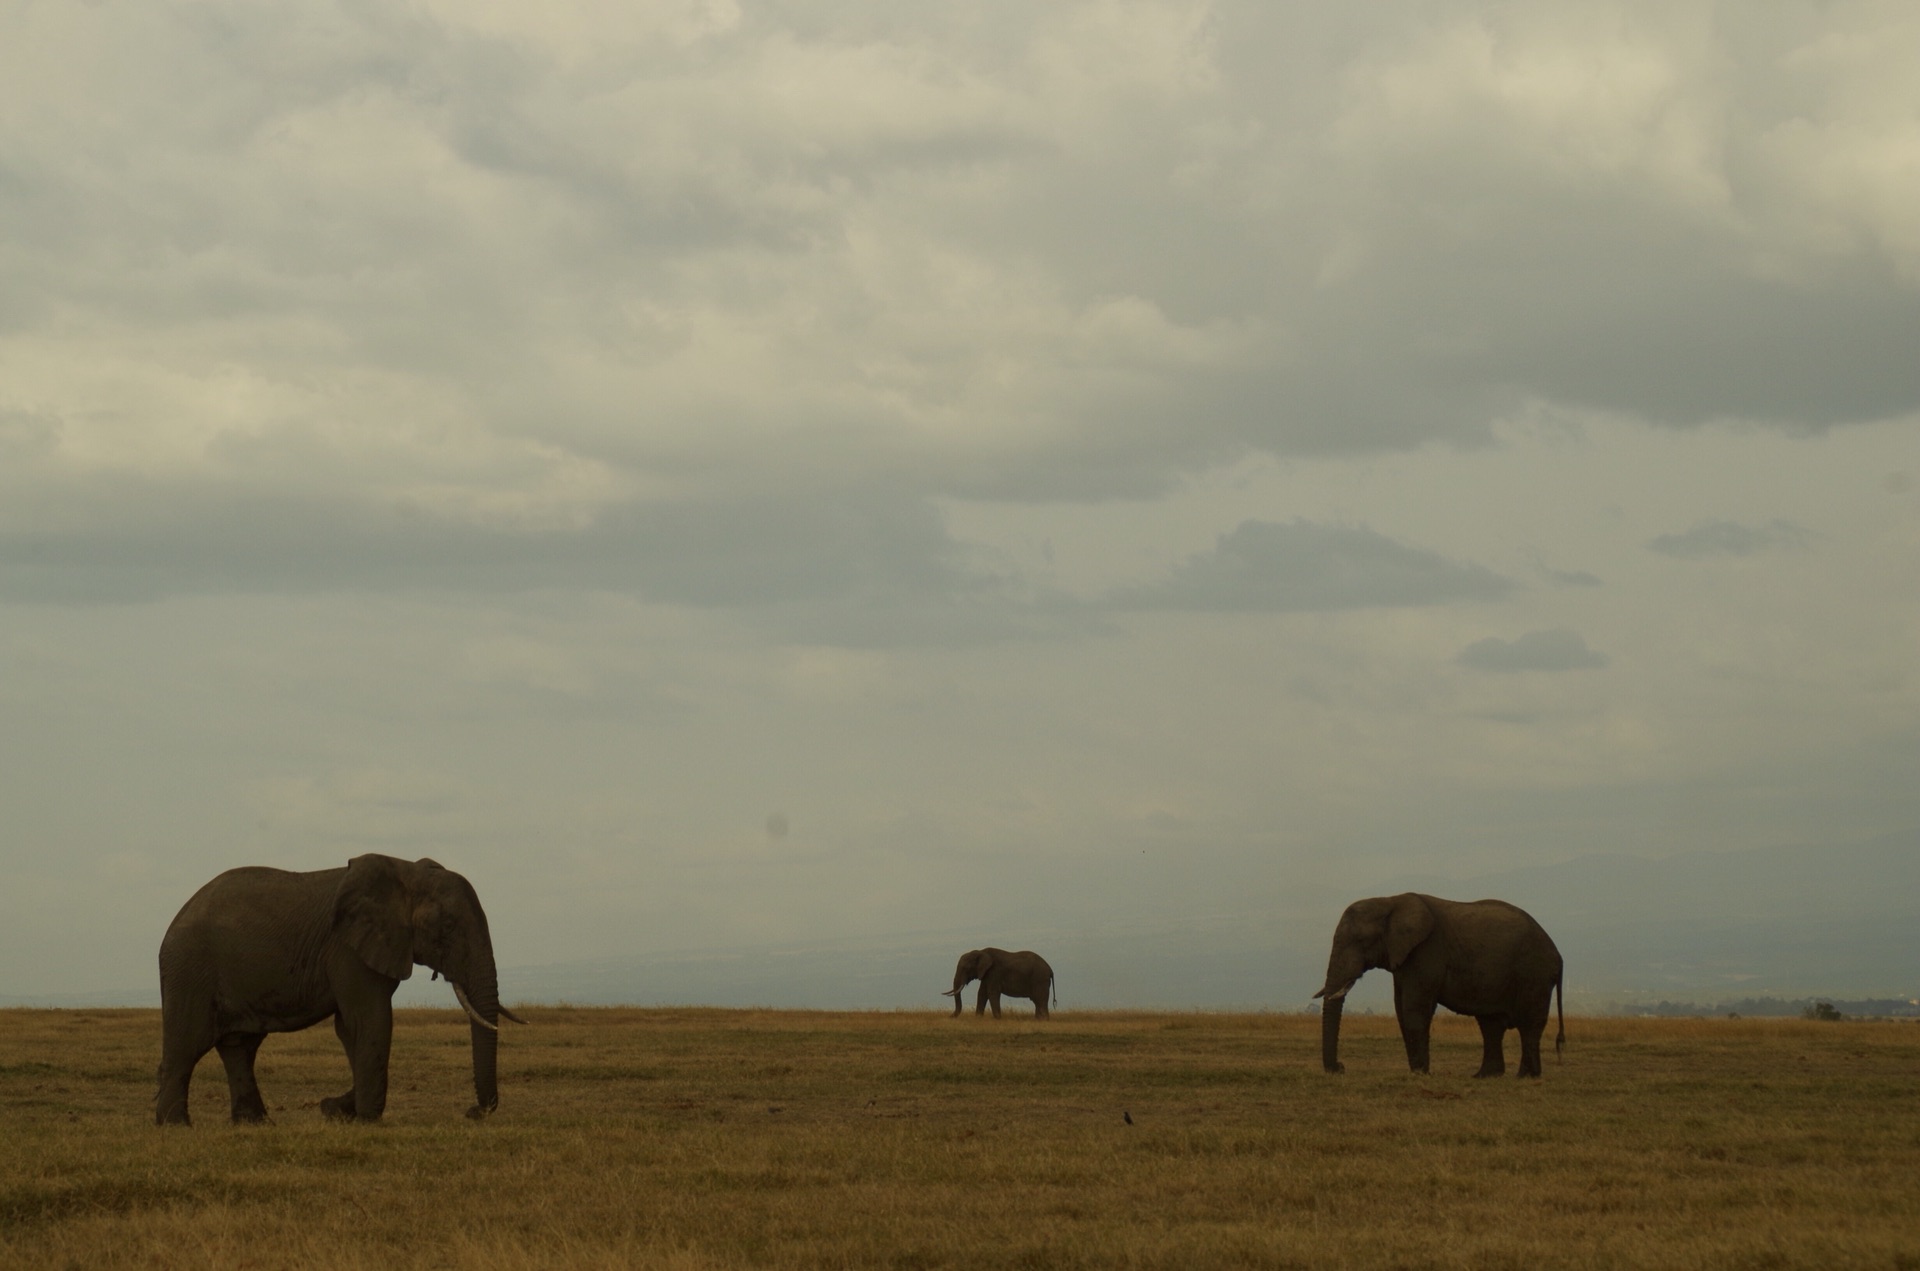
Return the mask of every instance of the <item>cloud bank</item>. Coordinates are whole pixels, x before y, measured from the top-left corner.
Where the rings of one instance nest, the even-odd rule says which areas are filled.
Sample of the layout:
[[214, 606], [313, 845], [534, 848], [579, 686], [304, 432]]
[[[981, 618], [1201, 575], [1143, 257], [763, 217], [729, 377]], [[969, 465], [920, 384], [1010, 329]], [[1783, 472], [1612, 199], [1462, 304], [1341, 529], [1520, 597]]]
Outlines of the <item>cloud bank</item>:
[[1702, 522], [1683, 532], [1659, 535], [1648, 543], [1649, 550], [1678, 559], [1693, 560], [1720, 556], [1745, 557], [1773, 551], [1806, 549], [1812, 536], [1806, 529], [1785, 520], [1776, 519], [1763, 525], [1750, 526], [1724, 521]]
[[1162, 583], [1121, 594], [1115, 602], [1124, 608], [1210, 611], [1301, 612], [1496, 600], [1508, 594], [1514, 584], [1483, 567], [1447, 561], [1439, 555], [1402, 544], [1363, 527], [1330, 526], [1298, 521], [1287, 524], [1247, 521], [1220, 538], [1214, 550], [1188, 558]]
[[1591, 649], [1577, 632], [1562, 628], [1529, 632], [1511, 641], [1488, 637], [1468, 645], [1454, 659], [1461, 665], [1474, 670], [1499, 673], [1534, 671], [1549, 672], [1594, 669], [1605, 666], [1608, 660], [1604, 655]]
[[[20, 125], [6, 136], [0, 412], [6, 503], [0, 534], [15, 596], [165, 595], [176, 586], [130, 558], [145, 552], [173, 563], [182, 587], [386, 587], [408, 564], [517, 582], [545, 555], [602, 559], [582, 574], [649, 579], [659, 595], [726, 604], [747, 580], [698, 558], [736, 517], [740, 544], [775, 526], [784, 551], [814, 558], [917, 550], [920, 574], [952, 554], [913, 503], [944, 496], [1031, 501], [1145, 496], [1247, 452], [1311, 456], [1489, 439], [1491, 420], [1534, 403], [1624, 413], [1675, 427], [1734, 417], [1815, 430], [1920, 408], [1920, 261], [1901, 74], [1914, 25], [1864, 5], [1811, 14], [1579, 4], [1539, 13], [1448, 3], [1415, 21], [1392, 5], [1347, 15], [1291, 6], [1164, 1], [927, 13], [854, 2], [822, 14], [688, 2], [613, 20], [592, 4], [524, 14], [442, 5], [379, 13], [314, 3], [284, 24], [235, 5], [17, 12], [3, 68]], [[835, 567], [782, 571], [790, 587], [845, 585]], [[846, 519], [784, 513], [811, 501], [854, 508]], [[53, 579], [92, 556], [93, 582]]]

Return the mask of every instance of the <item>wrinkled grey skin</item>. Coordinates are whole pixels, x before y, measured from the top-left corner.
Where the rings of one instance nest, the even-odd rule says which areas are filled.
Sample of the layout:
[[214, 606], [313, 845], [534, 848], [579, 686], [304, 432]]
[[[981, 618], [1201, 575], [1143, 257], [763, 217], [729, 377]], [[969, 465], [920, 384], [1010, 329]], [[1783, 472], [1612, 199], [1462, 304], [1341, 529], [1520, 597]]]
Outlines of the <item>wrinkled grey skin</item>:
[[[1411, 1070], [1429, 1072], [1429, 1032], [1436, 1005], [1477, 1019], [1483, 1036], [1483, 1062], [1475, 1077], [1492, 1077], [1505, 1073], [1504, 1034], [1510, 1028], [1521, 1033], [1520, 1077], [1541, 1076], [1540, 1042], [1563, 974], [1562, 960], [1551, 938], [1528, 913], [1501, 900], [1458, 902], [1412, 893], [1356, 901], [1343, 913], [1334, 935], [1325, 985], [1314, 997], [1323, 999], [1323, 1066], [1329, 1074], [1345, 1071], [1338, 1059], [1338, 1035], [1344, 997], [1365, 971], [1384, 967], [1393, 973], [1395, 1008]], [[1564, 1005], [1555, 1052], [1564, 1044]]]
[[995, 1019], [1000, 1017], [1002, 996], [1032, 999], [1036, 1008], [1036, 1019], [1050, 1018], [1048, 994], [1053, 984], [1053, 972], [1045, 960], [1031, 951], [1008, 952], [995, 947], [968, 951], [959, 958], [952, 989], [942, 993], [954, 998], [954, 1017], [961, 1013], [963, 992], [967, 984], [976, 979], [980, 981], [975, 1014], [983, 1014], [990, 1003]]
[[[226, 1069], [234, 1123], [266, 1121], [266, 1107], [253, 1073], [255, 1056], [267, 1033], [302, 1030], [331, 1017], [352, 1069], [352, 1089], [321, 1104], [322, 1113], [333, 1119], [378, 1120], [384, 1111], [392, 1030], [392, 995], [418, 962], [463, 988], [476, 1013], [497, 1026], [500, 1016], [496, 970], [486, 916], [469, 881], [431, 860], [409, 861], [363, 854], [341, 868], [301, 873], [255, 866], [226, 871], [201, 888], [176, 915], [159, 948], [164, 1043], [154, 1112], [158, 1124], [189, 1124], [188, 1094], [193, 1068], [208, 1050], [217, 1048]], [[470, 1022], [476, 1104], [466, 1114], [477, 1119], [497, 1107], [496, 1031]]]

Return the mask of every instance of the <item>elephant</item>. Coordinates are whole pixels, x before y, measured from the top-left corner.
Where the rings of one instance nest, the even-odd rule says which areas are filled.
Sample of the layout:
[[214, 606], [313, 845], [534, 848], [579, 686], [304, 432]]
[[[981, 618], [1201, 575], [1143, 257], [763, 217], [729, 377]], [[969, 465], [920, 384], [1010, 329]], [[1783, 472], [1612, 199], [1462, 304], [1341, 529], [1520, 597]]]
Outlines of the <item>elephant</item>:
[[497, 1108], [496, 1054], [499, 1017], [526, 1022], [499, 1004], [496, 968], [486, 916], [469, 880], [428, 858], [413, 862], [369, 853], [341, 867], [305, 873], [250, 866], [225, 871], [193, 894], [171, 923], [159, 947], [163, 1042], [155, 1106], [156, 1124], [189, 1124], [188, 1097], [193, 1068], [209, 1049], [218, 1049], [228, 1079], [233, 1123], [265, 1122], [267, 1110], [254, 1076], [254, 1058], [267, 1033], [300, 1031], [331, 1017], [352, 1069], [352, 1089], [320, 1102], [328, 1119], [378, 1121], [385, 1109], [392, 1030], [392, 995], [417, 962], [449, 980], [470, 1021], [475, 1103], [466, 1116], [481, 1120]]
[[953, 987], [941, 994], [954, 997], [953, 1017], [961, 1014], [963, 989], [975, 978], [980, 981], [975, 1014], [984, 1014], [990, 1003], [995, 1019], [1000, 1018], [1002, 995], [1029, 998], [1035, 1003], [1037, 1019], [1049, 1019], [1048, 994], [1053, 985], [1054, 974], [1048, 963], [1036, 953], [1029, 951], [1010, 952], [996, 948], [982, 948], [961, 955], [955, 971]]
[[[1348, 906], [1335, 929], [1325, 984], [1314, 997], [1326, 1000], [1322, 1010], [1322, 1063], [1328, 1074], [1345, 1071], [1337, 1056], [1340, 1020], [1346, 994], [1366, 970], [1384, 967], [1393, 974], [1395, 1008], [1411, 1071], [1429, 1072], [1429, 1030], [1436, 1005], [1477, 1018], [1483, 1039], [1483, 1059], [1476, 1078], [1496, 1077], [1505, 1073], [1504, 1036], [1507, 1029], [1519, 1030], [1521, 1043], [1519, 1077], [1541, 1076], [1540, 1042], [1549, 1017], [1550, 999], [1562, 990], [1563, 958], [1544, 929], [1524, 910], [1501, 900], [1459, 902], [1413, 893], [1359, 900]], [[1562, 997], [1556, 1055], [1565, 1046], [1564, 1006]]]

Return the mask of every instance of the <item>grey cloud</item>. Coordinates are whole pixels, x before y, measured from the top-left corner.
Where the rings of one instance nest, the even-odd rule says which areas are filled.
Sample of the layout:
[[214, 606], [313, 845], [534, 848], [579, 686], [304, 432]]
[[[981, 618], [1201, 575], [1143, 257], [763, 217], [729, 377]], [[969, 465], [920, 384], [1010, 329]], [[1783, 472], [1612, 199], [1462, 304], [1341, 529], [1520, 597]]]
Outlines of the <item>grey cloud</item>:
[[352, 592], [497, 595], [551, 591], [619, 592], [653, 603], [732, 612], [777, 639], [855, 647], [977, 644], [1099, 630], [1099, 616], [995, 567], [949, 535], [938, 512], [924, 501], [865, 490], [796, 487], [774, 495], [735, 494], [610, 506], [576, 528], [532, 528], [468, 523], [388, 503], [330, 501], [314, 493], [268, 497], [254, 489], [122, 486], [88, 491], [93, 499], [119, 503], [111, 522], [72, 529], [0, 529], [0, 602], [81, 605], [144, 603], [178, 595]]
[[1647, 544], [1649, 550], [1678, 559], [1702, 559], [1721, 556], [1744, 557], [1774, 551], [1803, 549], [1810, 545], [1813, 536], [1804, 528], [1783, 519], [1775, 519], [1763, 525], [1748, 526], [1726, 521], [1702, 522], [1683, 532], [1659, 535]]
[[[1502, 370], [1546, 396], [1637, 413], [1656, 421], [1684, 425], [1732, 417], [1811, 428], [1893, 417], [1920, 407], [1920, 299], [1920, 293], [1871, 268], [1847, 271], [1809, 285], [1743, 276], [1736, 261], [1713, 261], [1713, 243], [1673, 243], [1673, 257], [1702, 252], [1691, 263], [1649, 251], [1611, 276], [1568, 278], [1591, 304], [1579, 313], [1558, 312], [1531, 333], [1516, 332]], [[1634, 295], [1612, 294], [1630, 286]]]
[[468, 523], [394, 504], [201, 483], [193, 486], [121, 486], [116, 523], [66, 532], [15, 530], [0, 539], [0, 560], [16, 577], [66, 575], [83, 591], [90, 576], [108, 593], [119, 579], [141, 579], [129, 595], [187, 592], [261, 592], [414, 587], [486, 591], [574, 587], [637, 591], [659, 601], [722, 608], [812, 597], [954, 585], [965, 575], [934, 513], [922, 506], [846, 492], [778, 499], [636, 502], [605, 509], [580, 528], [546, 529]]
[[1597, 668], [1607, 665], [1608, 658], [1589, 648], [1581, 635], [1569, 629], [1556, 628], [1529, 632], [1511, 641], [1490, 637], [1472, 643], [1457, 655], [1456, 663], [1474, 670], [1501, 673], [1536, 671], [1555, 672]]
[[[1392, 444], [1397, 432], [1463, 437], [1482, 436], [1485, 419], [1529, 399], [1618, 411], [1678, 428], [1736, 417], [1810, 430], [1902, 415], [1920, 404], [1920, 291], [1881, 261], [1843, 262], [1787, 280], [1754, 271], [1740, 240], [1658, 200], [1595, 190], [1570, 206], [1567, 191], [1542, 187], [1522, 168], [1481, 171], [1468, 181], [1393, 162], [1345, 195], [1372, 231], [1374, 260], [1332, 286], [1300, 331], [1319, 370], [1308, 382], [1329, 408], [1351, 413], [1343, 432]], [[1430, 225], [1441, 218], [1460, 228], [1439, 242]], [[1268, 444], [1285, 444], [1277, 426], [1268, 428]], [[1381, 363], [1397, 370], [1376, 379]]]
[[1563, 586], [1586, 587], [1598, 587], [1603, 585], [1602, 580], [1596, 575], [1586, 570], [1562, 570], [1549, 568], [1546, 572], [1553, 581]]
[[45, 414], [0, 408], [0, 454], [17, 463], [26, 458], [39, 459], [51, 451], [55, 445], [59, 429], [57, 420]]
[[[1624, 126], [1596, 99], [1591, 121], [1560, 97], [1551, 111], [1578, 135], [1541, 150], [1538, 121], [1471, 78], [1440, 87], [1417, 84], [1419, 40], [1449, 28], [1515, 36], [1494, 58], [1518, 57], [1558, 20], [1442, 5], [1430, 24], [1395, 17], [1308, 18], [1292, 7], [1218, 5], [1218, 60], [1229, 70], [1211, 101], [1190, 107], [1215, 134], [1244, 139], [1198, 156], [1145, 120], [1126, 160], [1098, 168], [1072, 155], [1010, 183], [1007, 199], [1022, 214], [993, 222], [1012, 241], [1029, 240], [1074, 291], [1150, 297], [1176, 322], [1257, 319], [1258, 355], [1221, 365], [1163, 368], [1116, 402], [1083, 403], [1105, 475], [1117, 479], [1204, 462], [1237, 446], [1289, 454], [1414, 446], [1434, 438], [1484, 442], [1489, 420], [1537, 400], [1622, 412], [1680, 428], [1735, 416], [1806, 430], [1898, 416], [1920, 404], [1920, 287], [1869, 235], [1787, 272], [1757, 264], [1755, 241], [1735, 224], [1759, 223], [1797, 260], [1804, 205], [1776, 163], [1778, 132], [1828, 89], [1778, 69], [1823, 32], [1747, 11], [1716, 30], [1725, 47], [1695, 48], [1681, 28], [1643, 27], [1631, 56], [1671, 59], [1668, 98]], [[1724, 110], [1727, 142], [1669, 169], [1640, 125], [1648, 118], [1715, 118]], [[1366, 73], [1409, 59], [1390, 80], [1434, 91], [1459, 117], [1372, 119], [1392, 97]], [[1024, 470], [1028, 485], [1089, 480], [1074, 456]], [[1150, 162], [1205, 171], [1203, 190], [1146, 180]], [[1724, 99], [1714, 79], [1688, 80], [1693, 66], [1715, 65], [1740, 79]], [[1726, 215], [1702, 214], [1703, 190], [1721, 191], [1732, 205]], [[1608, 66], [1583, 50], [1581, 64], [1604, 76]], [[1130, 475], [1120, 463], [1130, 442], [1139, 468]]]
[[1162, 583], [1118, 593], [1110, 602], [1118, 608], [1240, 612], [1307, 612], [1497, 600], [1513, 591], [1513, 582], [1479, 565], [1453, 562], [1433, 552], [1405, 545], [1365, 527], [1318, 524], [1302, 520], [1280, 523], [1248, 520], [1218, 539], [1215, 549], [1189, 557]]

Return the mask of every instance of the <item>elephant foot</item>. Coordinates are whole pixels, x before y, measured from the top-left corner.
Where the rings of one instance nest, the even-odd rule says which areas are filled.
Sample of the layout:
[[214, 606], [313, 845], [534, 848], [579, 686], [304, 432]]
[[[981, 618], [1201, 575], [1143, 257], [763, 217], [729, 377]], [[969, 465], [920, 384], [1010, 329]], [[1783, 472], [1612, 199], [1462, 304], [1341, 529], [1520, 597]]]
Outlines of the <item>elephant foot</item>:
[[350, 1121], [356, 1118], [356, 1107], [353, 1094], [349, 1092], [341, 1096], [324, 1098], [320, 1102], [320, 1109], [325, 1119], [337, 1121]]
[[267, 1124], [271, 1121], [263, 1107], [258, 1109], [252, 1108], [236, 1109], [231, 1112], [231, 1122], [236, 1125], [259, 1124]]
[[497, 1106], [493, 1107], [484, 1107], [476, 1103], [465, 1112], [466, 1119], [477, 1121], [483, 1120], [490, 1116]]
[[1324, 1065], [1324, 1071], [1329, 1074], [1334, 1075], [1344, 1074], [1345, 1070], [1344, 1063], [1338, 1062], [1328, 1065]]
[[159, 1087], [154, 1099], [155, 1125], [190, 1125], [186, 1083], [169, 1080], [164, 1066], [160, 1075]]
[[1505, 1072], [1504, 1067], [1494, 1068], [1484, 1067], [1473, 1075], [1476, 1080], [1481, 1079], [1494, 1078], [1503, 1076]]

